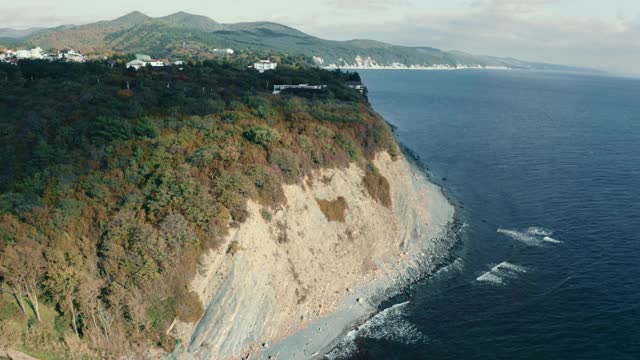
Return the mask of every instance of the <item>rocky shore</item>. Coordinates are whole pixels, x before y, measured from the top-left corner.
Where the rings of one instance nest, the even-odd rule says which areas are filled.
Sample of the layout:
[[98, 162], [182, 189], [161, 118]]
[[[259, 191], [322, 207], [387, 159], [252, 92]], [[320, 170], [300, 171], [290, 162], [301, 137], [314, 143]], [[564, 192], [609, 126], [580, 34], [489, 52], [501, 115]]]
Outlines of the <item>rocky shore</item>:
[[[230, 235], [227, 244], [235, 244], [234, 254], [230, 257], [227, 249], [210, 252], [202, 261], [201, 271], [191, 285], [207, 308], [205, 314], [197, 324], [178, 323], [172, 330], [182, 343], [173, 355], [181, 359], [302, 359], [317, 358], [330, 349], [349, 327], [371, 316], [380, 302], [420, 275], [431, 270], [447, 253], [451, 245], [446, 235], [453, 218], [454, 210], [437, 186], [430, 183], [423, 172], [401, 155], [395, 162], [387, 153], [380, 153], [374, 163], [378, 171], [389, 181], [392, 206], [387, 208], [368, 194], [363, 185], [364, 170], [355, 165], [345, 169], [324, 170], [303, 184], [285, 186], [287, 205], [267, 216], [258, 204], [250, 204], [250, 218]], [[340, 197], [346, 202], [344, 221], [330, 221], [319, 205], [319, 200], [334, 201]]]

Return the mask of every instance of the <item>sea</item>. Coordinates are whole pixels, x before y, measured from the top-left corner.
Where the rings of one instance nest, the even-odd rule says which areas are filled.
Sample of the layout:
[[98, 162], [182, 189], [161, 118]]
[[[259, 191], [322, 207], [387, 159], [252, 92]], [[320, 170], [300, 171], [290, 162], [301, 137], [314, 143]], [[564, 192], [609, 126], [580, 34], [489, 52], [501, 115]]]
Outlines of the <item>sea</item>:
[[640, 359], [640, 79], [553, 72], [471, 70], [453, 71], [360, 70], [373, 106], [395, 129], [399, 142], [415, 155], [456, 207], [455, 247], [444, 265], [380, 306], [378, 315], [350, 330], [327, 358], [341, 359]]

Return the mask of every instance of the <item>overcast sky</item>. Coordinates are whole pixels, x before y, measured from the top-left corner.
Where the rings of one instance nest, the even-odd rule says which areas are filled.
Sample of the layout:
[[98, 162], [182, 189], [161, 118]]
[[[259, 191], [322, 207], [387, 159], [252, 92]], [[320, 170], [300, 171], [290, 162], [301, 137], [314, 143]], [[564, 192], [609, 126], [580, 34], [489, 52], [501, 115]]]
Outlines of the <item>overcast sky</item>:
[[37, 26], [52, 26], [64, 24], [79, 24], [114, 18], [136, 9], [154, 17], [182, 11], [208, 16], [219, 22], [230, 22], [263, 20], [279, 22], [323, 38], [342, 40], [356, 38], [369, 38], [403, 45], [436, 47], [447, 50], [461, 50], [477, 54], [515, 57], [528, 60], [595, 67], [629, 73], [640, 73], [640, 0], [317, 0], [313, 1], [291, 0], [191, 0], [170, 1], [164, 0], [147, 1], [116, 0], [102, 1], [72, 0], [21, 0], [16, 2], [4, 1], [0, 6], [0, 27], [23, 28]]

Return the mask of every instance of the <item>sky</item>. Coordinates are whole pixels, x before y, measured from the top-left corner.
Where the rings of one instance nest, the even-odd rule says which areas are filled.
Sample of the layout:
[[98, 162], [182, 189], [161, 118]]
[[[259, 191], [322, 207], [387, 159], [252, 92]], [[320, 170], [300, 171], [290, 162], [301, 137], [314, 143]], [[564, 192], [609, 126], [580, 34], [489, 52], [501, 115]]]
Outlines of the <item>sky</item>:
[[137, 10], [154, 17], [181, 11], [207, 16], [222, 23], [246, 21], [272, 21], [291, 26], [315, 36], [338, 40], [361, 38], [380, 40], [400, 45], [436, 47], [445, 50], [459, 50], [481, 55], [508, 56], [525, 60], [591, 67], [622, 73], [640, 74], [640, 0], [316, 0], [312, 1], [294, 0], [191, 0], [171, 1], [163, 0], [147, 1], [113, 0], [96, 2], [83, 0], [22, 0], [0, 4], [0, 27], [24, 28], [86, 23], [118, 17], [131, 11]]

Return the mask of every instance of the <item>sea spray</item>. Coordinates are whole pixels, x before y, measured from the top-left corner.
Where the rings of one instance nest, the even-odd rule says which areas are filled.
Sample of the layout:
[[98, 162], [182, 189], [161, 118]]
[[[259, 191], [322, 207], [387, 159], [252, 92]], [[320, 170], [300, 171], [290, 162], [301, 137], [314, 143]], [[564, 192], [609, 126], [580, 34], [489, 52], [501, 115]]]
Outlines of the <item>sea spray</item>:
[[526, 231], [526, 233], [532, 235], [545, 236], [549, 236], [553, 234], [553, 231], [540, 227], [529, 227]]
[[560, 240], [558, 240], [549, 236], [545, 236], [543, 239], [543, 241], [550, 243], [554, 243], [557, 244], [564, 243]]
[[348, 332], [336, 348], [329, 353], [324, 357], [332, 360], [347, 359], [357, 351], [356, 339], [360, 338], [390, 341], [407, 344], [422, 344], [427, 342], [428, 338], [412, 323], [405, 319], [405, 309], [410, 302], [409, 301], [396, 304], [380, 312], [358, 327]]
[[518, 277], [520, 273], [525, 273], [529, 270], [525, 267], [513, 264], [506, 261], [493, 267], [488, 271], [476, 278], [476, 281], [494, 284], [502, 284], [508, 279], [514, 279]]

